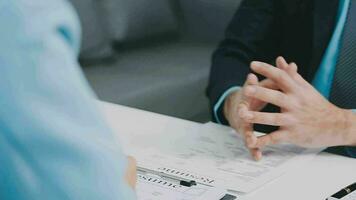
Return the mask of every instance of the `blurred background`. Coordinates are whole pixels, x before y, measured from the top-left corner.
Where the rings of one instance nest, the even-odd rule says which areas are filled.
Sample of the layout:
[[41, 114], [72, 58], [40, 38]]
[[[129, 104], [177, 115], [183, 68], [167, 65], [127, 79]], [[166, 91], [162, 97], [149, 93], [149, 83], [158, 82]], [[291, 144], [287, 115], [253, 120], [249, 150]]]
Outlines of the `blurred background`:
[[80, 61], [84, 71], [91, 85], [101, 100], [155, 112], [185, 119], [201, 122], [209, 121], [211, 117], [205, 92], [207, 85], [212, 53], [222, 38], [226, 27], [237, 8], [241, 0], [71, 0], [81, 19], [83, 32], [83, 42]]

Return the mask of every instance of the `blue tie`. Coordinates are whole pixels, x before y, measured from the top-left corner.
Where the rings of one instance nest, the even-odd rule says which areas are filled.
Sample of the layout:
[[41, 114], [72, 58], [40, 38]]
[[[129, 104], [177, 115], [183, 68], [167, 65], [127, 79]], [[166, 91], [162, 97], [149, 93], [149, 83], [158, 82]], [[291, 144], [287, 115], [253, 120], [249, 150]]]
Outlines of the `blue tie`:
[[348, 13], [348, 17], [344, 28], [344, 32], [341, 41], [340, 52], [338, 61], [336, 66], [333, 84], [331, 89], [330, 100], [336, 105], [342, 108], [347, 109], [356, 109], [356, 0], [351, 0], [349, 9]]

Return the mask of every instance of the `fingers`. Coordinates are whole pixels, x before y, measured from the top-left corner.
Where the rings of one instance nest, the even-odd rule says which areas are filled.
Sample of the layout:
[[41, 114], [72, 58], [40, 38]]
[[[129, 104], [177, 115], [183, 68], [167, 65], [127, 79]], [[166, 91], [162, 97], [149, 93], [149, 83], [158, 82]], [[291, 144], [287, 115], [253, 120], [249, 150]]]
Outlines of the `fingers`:
[[253, 74], [249, 74], [246, 79], [244, 86], [241, 90], [233, 93], [229, 95], [229, 96], [225, 102], [224, 107], [224, 113], [226, 117], [229, 122], [230, 126], [239, 132], [243, 122], [239, 117], [238, 113], [241, 109], [243, 107], [249, 109], [250, 109], [251, 99], [243, 94], [243, 92], [246, 87], [247, 86], [256, 85], [258, 84], [258, 80], [257, 76]]
[[[288, 64], [283, 57], [282, 58], [281, 56], [276, 59], [276, 66], [280, 69], [285, 71], [290, 75], [292, 76], [293, 75], [297, 72], [298, 68], [296, 64], [294, 63]], [[262, 87], [271, 89], [275, 90], [279, 89], [275, 82], [269, 79], [264, 79], [266, 80], [263, 80], [258, 84]]]
[[290, 76], [294, 76], [297, 73], [298, 69], [297, 65], [294, 63], [292, 63], [288, 64], [285, 59], [281, 56], [279, 56], [276, 60], [276, 65], [278, 68], [283, 70], [287, 72]]
[[294, 77], [297, 73], [298, 75], [298, 66], [294, 63], [292, 63], [288, 64], [285, 59], [281, 56], [279, 56], [276, 60], [276, 66], [280, 69], [285, 71], [292, 77]]
[[251, 63], [251, 69], [255, 72], [268, 78], [272, 80], [284, 91], [291, 91], [295, 89], [296, 88], [296, 84], [295, 83], [288, 74], [288, 73], [283, 70], [280, 69], [266, 63], [255, 61]]
[[257, 145], [257, 138], [254, 134], [253, 132], [253, 128], [252, 124], [246, 123], [245, 122], [245, 127], [243, 127], [243, 134], [245, 145], [249, 150], [252, 157], [257, 161], [261, 159], [262, 158], [262, 154], [261, 149], [253, 147]]
[[298, 65], [297, 67], [296, 63], [293, 62], [289, 64], [289, 71], [288, 69], [289, 73], [289, 74], [293, 75], [291, 74], [297, 74], [298, 72]]
[[[257, 76], [251, 73], [251, 74], [248, 75], [246, 81], [244, 85], [243, 90], [244, 91], [247, 86], [252, 85], [258, 85], [258, 80]], [[243, 100], [247, 101], [250, 99], [244, 95], [243, 96]], [[243, 102], [248, 104], [250, 102]]]
[[240, 116], [246, 123], [261, 124], [275, 126], [287, 126], [293, 124], [293, 120], [288, 117], [288, 115], [281, 113], [268, 113], [251, 111], [247, 111]]
[[125, 174], [125, 179], [127, 183], [130, 187], [134, 188], [136, 187], [137, 179], [137, 166], [136, 161], [133, 157], [129, 156], [127, 158], [127, 168]]
[[276, 65], [279, 69], [287, 71], [291, 71], [289, 70], [290, 66], [289, 65], [282, 56], [278, 56], [280, 57], [277, 57], [276, 61]]
[[239, 131], [242, 135], [247, 145], [247, 138], [251, 139], [251, 138], [255, 137], [253, 133], [253, 129], [252, 124], [244, 122], [244, 120], [242, 120], [240, 116], [245, 113], [248, 113], [249, 111], [248, 106], [244, 104], [240, 104], [239, 108], [238, 117], [241, 121], [240, 122], [240, 127]]
[[287, 131], [279, 130], [274, 132], [273, 132], [267, 135], [262, 136], [258, 138], [256, 142], [254, 147], [260, 149], [265, 147], [266, 146], [270, 145], [274, 145], [287, 142], [289, 141], [288, 134], [288, 132]]
[[258, 85], [258, 77], [254, 74], [251, 73], [247, 76], [246, 85]]
[[278, 87], [275, 83], [275, 82], [269, 79], [265, 79], [261, 81], [260, 81], [258, 85], [265, 88], [276, 90], [278, 89]]
[[253, 148], [256, 142], [257, 142], [257, 138], [254, 134], [253, 129], [253, 125], [249, 123], [244, 123], [242, 127], [242, 130], [241, 130], [243, 138], [244, 138], [244, 141], [247, 148]]
[[262, 159], [262, 151], [258, 148], [251, 148], [249, 149], [251, 156], [252, 156], [254, 160], [258, 161]]
[[[243, 91], [241, 92], [244, 92], [246, 88], [252, 86], [252, 85], [256, 86], [261, 85], [259, 86], [273, 89], [277, 89], [276, 86], [272, 80], [266, 79], [260, 82], [258, 80], [257, 76], [253, 74], [248, 75], [254, 80], [248, 83], [250, 84], [246, 84]], [[247, 95], [243, 95], [248, 101], [250, 111], [251, 110], [255, 110], [255, 111], [263, 109], [266, 105], [268, 103], [259, 100], [255, 98], [251, 98], [246, 96]]]
[[265, 88], [258, 86], [247, 86], [244, 91], [244, 95], [245, 95], [251, 98], [255, 98], [260, 100], [264, 102], [270, 103], [280, 107], [288, 109], [291, 107], [290, 102], [287, 95], [277, 90], [274, 90]]
[[[244, 122], [241, 122], [241, 127], [239, 131], [242, 135], [243, 136], [246, 147], [248, 148], [250, 152], [252, 157], [256, 160], [260, 160], [262, 156], [262, 155], [261, 151], [257, 148], [253, 148], [252, 146], [256, 145], [257, 139], [253, 132], [253, 124]], [[238, 113], [244, 113], [248, 111], [248, 107], [246, 105], [242, 104], [240, 106], [240, 112]]]
[[289, 64], [286, 62], [284, 58], [280, 56], [280, 57], [277, 58], [276, 63], [277, 67], [287, 72], [291, 78], [299, 84], [305, 84], [306, 82], [302, 76], [298, 73], [298, 66], [293, 62]]
[[290, 69], [291, 67], [295, 72], [290, 75], [294, 81], [295, 80], [298, 84], [303, 85], [309, 85], [309, 83], [297, 72], [298, 71], [293, 69], [298, 69], [298, 67], [295, 63], [291, 63], [290, 65]]

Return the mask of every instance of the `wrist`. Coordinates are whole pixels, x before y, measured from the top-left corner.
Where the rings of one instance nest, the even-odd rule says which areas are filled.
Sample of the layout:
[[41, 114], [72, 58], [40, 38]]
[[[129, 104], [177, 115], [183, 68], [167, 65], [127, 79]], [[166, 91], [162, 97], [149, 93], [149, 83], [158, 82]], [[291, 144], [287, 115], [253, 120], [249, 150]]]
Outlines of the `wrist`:
[[345, 137], [343, 137], [345, 140], [344, 145], [347, 146], [356, 146], [356, 116], [355, 112], [348, 110], [343, 110], [344, 116], [344, 127], [345, 133], [344, 131]]
[[235, 91], [240, 90], [241, 87], [237, 86], [233, 86], [235, 87], [231, 87], [223, 93], [214, 105], [213, 110], [214, 117], [217, 123], [222, 124], [228, 124], [227, 118], [224, 116], [226, 116], [224, 112], [226, 110], [225, 106], [226, 107], [225, 103], [228, 96]]
[[350, 124], [351, 122], [350, 134], [351, 142], [351, 146], [356, 146], [356, 115], [354, 111], [351, 111], [350, 114], [350, 119], [351, 117]]
[[239, 96], [239, 91], [235, 91], [230, 94], [229, 94], [225, 100], [223, 110], [223, 114], [228, 121], [230, 120], [230, 113], [232, 109], [231, 108], [235, 107], [233, 106], [236, 101], [236, 100], [241, 99], [237, 96]]
[[225, 100], [224, 102], [223, 111], [222, 110], [223, 114], [228, 121], [229, 119], [229, 104], [230, 100], [229, 100], [231, 97], [231, 93]]

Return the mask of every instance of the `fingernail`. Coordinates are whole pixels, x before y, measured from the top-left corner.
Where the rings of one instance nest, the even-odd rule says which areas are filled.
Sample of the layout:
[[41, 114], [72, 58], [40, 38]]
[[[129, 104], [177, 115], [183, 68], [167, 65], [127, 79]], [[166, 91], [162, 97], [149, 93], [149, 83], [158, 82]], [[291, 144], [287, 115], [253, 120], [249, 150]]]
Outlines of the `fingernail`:
[[252, 79], [253, 79], [253, 75], [251, 74], [250, 73], [247, 77], [247, 82], [249, 85]]
[[262, 63], [258, 61], [254, 61], [252, 62], [251, 63], [251, 67], [254, 68], [260, 67]]
[[262, 63], [258, 61], [253, 61], [252, 60], [251, 65], [260, 65]]

